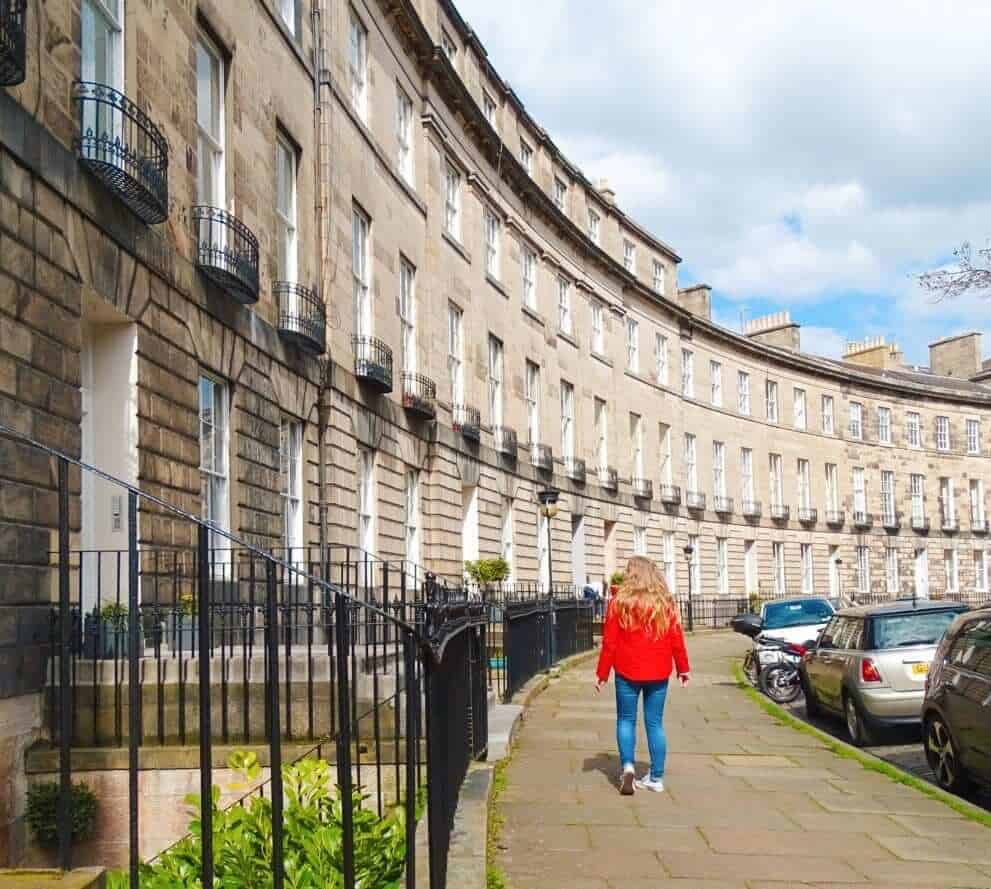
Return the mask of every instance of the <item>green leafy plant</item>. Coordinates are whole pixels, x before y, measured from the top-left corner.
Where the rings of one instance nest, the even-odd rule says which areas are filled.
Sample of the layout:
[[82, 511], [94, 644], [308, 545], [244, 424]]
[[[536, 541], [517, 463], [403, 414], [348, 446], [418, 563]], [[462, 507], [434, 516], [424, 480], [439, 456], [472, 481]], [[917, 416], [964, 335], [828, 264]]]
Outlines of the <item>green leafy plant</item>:
[[[57, 820], [60, 783], [52, 781], [35, 784], [28, 788], [26, 819], [34, 839], [41, 847], [50, 848], [58, 845], [58, 827]], [[86, 784], [76, 783], [71, 786], [70, 811], [73, 840], [78, 841], [87, 838], [92, 832], [95, 823], [98, 807], [98, 801], [92, 790]]]
[[625, 572], [618, 570], [611, 575], [610, 580], [610, 586], [617, 586], [621, 584], [625, 578]]
[[486, 586], [490, 584], [500, 582], [508, 578], [510, 574], [510, 567], [506, 560], [500, 557], [465, 562], [465, 573], [474, 581], [481, 586]]
[[101, 619], [112, 626], [116, 629], [120, 630], [126, 627], [129, 612], [127, 607], [118, 603], [111, 603], [104, 606], [99, 613]]
[[195, 613], [195, 598], [192, 592], [184, 592], [178, 596], [177, 605], [180, 613], [186, 615], [191, 615]]
[[750, 592], [748, 595], [748, 606], [750, 613], [759, 614], [760, 612], [762, 601], [759, 593], [755, 592]]

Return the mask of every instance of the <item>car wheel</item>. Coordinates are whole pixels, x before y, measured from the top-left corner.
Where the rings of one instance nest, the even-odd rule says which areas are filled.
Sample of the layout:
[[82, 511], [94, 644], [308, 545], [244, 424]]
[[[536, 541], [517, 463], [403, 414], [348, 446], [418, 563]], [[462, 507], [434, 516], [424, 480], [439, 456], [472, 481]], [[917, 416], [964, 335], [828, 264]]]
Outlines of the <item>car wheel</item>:
[[925, 735], [925, 747], [926, 759], [940, 787], [949, 792], [960, 794], [969, 788], [969, 781], [959, 759], [957, 749], [948, 727], [940, 716], [934, 715], [927, 720]]
[[846, 694], [844, 701], [844, 709], [848, 733], [853, 744], [858, 747], [870, 746], [874, 740], [873, 733], [866, 723], [861, 709], [851, 694]]

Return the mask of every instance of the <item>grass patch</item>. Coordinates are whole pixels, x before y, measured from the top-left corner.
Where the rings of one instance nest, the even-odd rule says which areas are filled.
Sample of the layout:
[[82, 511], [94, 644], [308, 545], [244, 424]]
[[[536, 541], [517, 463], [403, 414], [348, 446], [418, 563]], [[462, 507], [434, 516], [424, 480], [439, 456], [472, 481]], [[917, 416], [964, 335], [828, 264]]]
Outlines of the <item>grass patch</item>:
[[506, 757], [497, 763], [494, 768], [491, 789], [489, 798], [486, 861], [486, 889], [508, 889], [505, 875], [496, 863], [496, 857], [499, 840], [504, 823], [504, 818], [498, 810], [499, 799], [508, 784], [506, 774], [513, 752], [511, 747]]
[[991, 813], [986, 812], [887, 762], [837, 740], [826, 733], [796, 717], [766, 697], [747, 682], [739, 662], [733, 664], [733, 674], [738, 686], [766, 713], [782, 724], [817, 739], [835, 755], [841, 758], [858, 762], [865, 770], [881, 774], [896, 783], [910, 787], [939, 802], [972, 821], [991, 828]]

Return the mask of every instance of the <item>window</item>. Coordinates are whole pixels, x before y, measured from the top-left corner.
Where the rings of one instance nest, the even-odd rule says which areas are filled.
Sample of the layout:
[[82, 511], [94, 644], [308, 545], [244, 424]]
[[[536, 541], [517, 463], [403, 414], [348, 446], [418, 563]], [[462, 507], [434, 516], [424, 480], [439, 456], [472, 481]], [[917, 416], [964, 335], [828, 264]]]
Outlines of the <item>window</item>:
[[673, 461], [671, 435], [671, 429], [669, 425], [661, 423], [659, 429], [660, 451], [661, 460], [660, 471], [660, 478], [661, 484], [668, 485], [673, 485]]
[[497, 109], [497, 105], [495, 101], [487, 91], [483, 91], [483, 112], [486, 119], [493, 128], [498, 132]]
[[851, 402], [849, 408], [849, 414], [848, 431], [850, 439], [859, 440], [863, 438], [862, 418], [863, 410], [861, 403]]
[[696, 436], [690, 433], [686, 433], [684, 439], [684, 461], [685, 467], [686, 489], [689, 492], [698, 492], [698, 476], [697, 459]]
[[[123, 65], [123, 0], [83, 0], [81, 7], [81, 80], [105, 85], [122, 92], [124, 76]], [[119, 116], [108, 104], [86, 102], [84, 106], [83, 132], [91, 130], [102, 139], [106, 135], [112, 143], [121, 128], [122, 122]]]
[[412, 132], [413, 120], [413, 108], [412, 101], [404, 90], [397, 85], [397, 128], [398, 158], [397, 165], [399, 173], [408, 184], [412, 184], [414, 177], [414, 153]]
[[970, 512], [972, 525], [978, 527], [983, 527], [985, 520], [984, 489], [983, 479], [970, 479], [969, 486]]
[[448, 160], [446, 166], [445, 230], [445, 231], [456, 240], [460, 240], [461, 230], [461, 174]]
[[721, 363], [714, 361], [710, 361], [711, 400], [712, 405], [722, 407], [722, 382]]
[[853, 482], [853, 508], [855, 520], [861, 520], [865, 517], [867, 510], [867, 499], [865, 471], [862, 467], [855, 467], [852, 472]]
[[404, 258], [400, 257], [400, 291], [399, 310], [401, 326], [401, 346], [402, 368], [405, 373], [412, 374], [417, 372], [417, 335], [416, 318], [417, 314], [415, 284], [415, 267]]
[[717, 538], [716, 543], [717, 590], [719, 595], [728, 595], [729, 591], [728, 545], [728, 540], [725, 538]]
[[941, 451], [949, 451], [951, 446], [949, 418], [944, 416], [937, 416], [935, 433], [936, 441], [936, 448]]
[[570, 335], [573, 331], [573, 323], [571, 307], [570, 287], [568, 281], [562, 277], [558, 277], [558, 287], [559, 329], [563, 332]]
[[630, 433], [633, 450], [633, 477], [641, 480], [644, 476], [643, 441], [643, 427], [641, 415], [630, 413]]
[[799, 508], [808, 510], [812, 508], [810, 465], [809, 460], [800, 458], [797, 463], [798, 479], [798, 490]]
[[885, 562], [886, 588], [887, 592], [896, 594], [900, 592], [900, 573], [898, 551], [896, 547], [892, 546], [888, 546], [885, 550]]
[[687, 398], [694, 398], [694, 358], [693, 354], [690, 350], [682, 349], [682, 395]]
[[658, 332], [655, 337], [655, 356], [656, 374], [657, 382], [661, 385], [667, 386], [669, 382], [668, 340], [666, 336]]
[[199, 203], [221, 208], [225, 207], [225, 176], [224, 153], [225, 136], [224, 89], [224, 64], [220, 51], [201, 33], [196, 46], [197, 99], [197, 199]]
[[988, 590], [988, 571], [986, 554], [983, 549], [975, 549], [973, 552], [973, 558], [976, 590], [984, 592]]
[[951, 527], [956, 525], [956, 511], [955, 500], [954, 479], [947, 477], [940, 478], [940, 494], [942, 515], [943, 523]]
[[745, 587], [744, 592], [749, 596], [757, 593], [759, 586], [756, 542], [753, 540], [744, 540], [744, 573]]
[[349, 66], [351, 98], [351, 104], [361, 120], [366, 123], [368, 118], [368, 99], [367, 78], [368, 72], [367, 41], [368, 35], [367, 30], [352, 11], [350, 17], [350, 43]]
[[448, 364], [451, 389], [451, 406], [464, 404], [463, 342], [462, 337], [463, 313], [461, 309], [449, 302], [448, 311], [449, 332], [448, 343]]
[[600, 217], [597, 211], [590, 207], [588, 210], [588, 236], [596, 245], [600, 245]]
[[835, 425], [834, 402], [833, 396], [823, 395], [821, 400], [822, 420], [822, 433], [830, 435], [835, 434]]
[[560, 393], [561, 405], [561, 417], [562, 455], [565, 460], [574, 457], [574, 441], [575, 419], [574, 388], [572, 384], [562, 380]]
[[276, 250], [277, 274], [280, 281], [297, 282], [297, 196], [296, 191], [297, 157], [295, 148], [280, 136], [276, 141], [276, 209], [277, 223]]
[[889, 527], [894, 523], [896, 511], [895, 508], [895, 489], [894, 472], [890, 470], [881, 470], [881, 509], [884, 524]]
[[405, 559], [413, 566], [418, 566], [421, 560], [420, 549], [420, 512], [419, 471], [414, 469], [407, 469], [405, 477]]
[[[362, 339], [373, 336], [374, 318], [370, 277], [369, 258], [370, 254], [369, 247], [370, 222], [368, 217], [355, 205], [352, 218], [353, 250], [352, 262], [353, 276], [353, 289], [355, 312], [355, 334]], [[359, 340], [359, 348], [365, 348], [367, 344]]]
[[555, 205], [562, 211], [566, 211], [568, 188], [566, 184], [560, 179], [555, 177], [553, 196]]
[[725, 447], [723, 442], [713, 441], [713, 493], [715, 497], [726, 497], [725, 463]]
[[528, 439], [530, 444], [539, 443], [539, 408], [540, 374], [539, 366], [527, 359], [526, 364], [525, 397], [527, 413], [527, 423]]
[[627, 317], [627, 369], [634, 373], [639, 373], [639, 325], [637, 321], [631, 317]]
[[787, 591], [785, 569], [785, 560], [784, 543], [776, 541], [772, 543], [772, 555], [775, 593], [780, 596], [785, 595]]
[[801, 588], [803, 594], [812, 594], [814, 591], [814, 576], [813, 553], [812, 544], [803, 542], [800, 546], [801, 568], [802, 573]]
[[772, 423], [779, 423], [778, 385], [776, 381], [768, 380], [765, 384], [766, 410], [767, 420]]
[[376, 550], [376, 540], [375, 519], [376, 515], [375, 500], [374, 451], [364, 448], [359, 448], [357, 456], [358, 460], [358, 529], [359, 535], [358, 546], [366, 553], [373, 554]]
[[753, 453], [751, 448], [741, 448], [741, 491], [744, 510], [753, 505], [755, 498], [755, 494], [753, 472]]
[[840, 499], [839, 496], [838, 473], [836, 464], [831, 464], [827, 463], [825, 466], [827, 497], [829, 511], [838, 512]]
[[283, 419], [280, 425], [280, 446], [279, 450], [280, 482], [280, 491], [283, 499], [284, 543], [287, 561], [293, 562], [301, 554], [292, 552], [304, 545], [303, 532], [303, 425], [298, 421]]
[[591, 301], [592, 317], [592, 340], [591, 345], [592, 351], [598, 354], [604, 354], [603, 306], [600, 301], [594, 299]]
[[980, 422], [976, 419], [968, 419], [966, 422], [966, 429], [967, 449], [969, 454], [980, 454], [981, 450], [980, 433]]
[[665, 269], [663, 264], [660, 260], [654, 259], [653, 263], [652, 286], [655, 292], [663, 294], [665, 289]]
[[865, 593], [870, 592], [870, 554], [868, 546], [858, 545], [856, 548], [856, 564], [857, 570], [856, 579], [858, 592]]
[[[200, 467], [201, 479], [201, 491], [204, 519], [219, 528], [226, 530], [229, 526], [228, 416], [228, 398], [226, 385], [206, 376], [200, 376], [199, 383]], [[226, 540], [211, 532], [211, 546], [217, 548], [227, 548]]]
[[446, 30], [442, 28], [441, 33], [441, 46], [443, 51], [448, 58], [452, 65], [456, 65], [458, 52], [457, 46]]
[[536, 290], [536, 256], [533, 250], [523, 243], [521, 250], [522, 288], [523, 305], [535, 311], [537, 307]]
[[509, 574], [505, 581], [508, 585], [514, 583], [515, 579], [514, 532], [514, 503], [512, 498], [504, 496], [502, 502], [501, 547], [501, 554], [509, 569]]
[[674, 532], [670, 531], [662, 531], [662, 565], [665, 578], [669, 590], [673, 595], [675, 591], [675, 579], [676, 575], [675, 566], [675, 543]]
[[291, 35], [296, 36], [297, 0], [278, 0], [278, 5], [281, 17]]
[[806, 393], [804, 389], [798, 388], [794, 388], [793, 397], [793, 412], [794, 428], [801, 430], [805, 430], [807, 426]]
[[906, 436], [907, 444], [911, 447], [921, 447], [921, 428], [920, 415], [916, 412], [907, 412], [906, 417]]
[[891, 437], [891, 412], [889, 407], [878, 407], [878, 439], [880, 443], [890, 444], [892, 440]]
[[633, 529], [633, 550], [635, 555], [646, 555], [646, 533], [645, 528], [635, 525]]
[[956, 549], [951, 547], [944, 550], [944, 568], [946, 587], [946, 592], [957, 592], [959, 589], [959, 575], [957, 553]]
[[635, 273], [635, 265], [636, 249], [634, 243], [628, 240], [624, 240], [624, 266], [626, 270]]
[[520, 161], [528, 175], [532, 175], [533, 149], [525, 142], [521, 141], [520, 150]]
[[597, 441], [596, 447], [597, 469], [605, 469], [608, 465], [608, 419], [607, 404], [603, 399], [594, 398], [594, 417]]
[[489, 410], [490, 426], [495, 427], [503, 426], [503, 362], [503, 342], [490, 334], [488, 340], [488, 378]]
[[783, 483], [782, 460], [781, 455], [777, 454], [769, 454], [769, 473], [771, 502], [773, 507], [779, 507], [783, 505]]
[[697, 591], [701, 589], [701, 557], [699, 539], [698, 535], [688, 535], [688, 544], [691, 548], [692, 552], [689, 563], [690, 582], [693, 590]]
[[500, 266], [500, 256], [501, 224], [499, 218], [487, 207], [482, 210], [485, 236], [485, 266], [486, 274], [495, 279], [499, 280]]
[[916, 523], [920, 523], [924, 521], [926, 515], [925, 502], [925, 476], [920, 474], [912, 474], [910, 477], [910, 493], [911, 499], [912, 521]]
[[750, 375], [748, 372], [738, 371], [738, 409], [739, 413], [745, 416], [749, 416], [751, 412], [750, 381]]

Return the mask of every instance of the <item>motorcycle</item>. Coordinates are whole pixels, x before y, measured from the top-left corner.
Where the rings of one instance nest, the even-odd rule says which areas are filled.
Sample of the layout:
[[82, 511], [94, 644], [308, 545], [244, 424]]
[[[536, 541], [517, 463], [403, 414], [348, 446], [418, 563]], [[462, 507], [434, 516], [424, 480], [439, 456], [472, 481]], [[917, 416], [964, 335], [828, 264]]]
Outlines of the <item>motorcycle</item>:
[[807, 651], [816, 644], [811, 640], [802, 645], [791, 643], [781, 643], [778, 649], [779, 659], [759, 672], [758, 681], [760, 690], [777, 704], [787, 704], [796, 700], [803, 690], [798, 667]]

